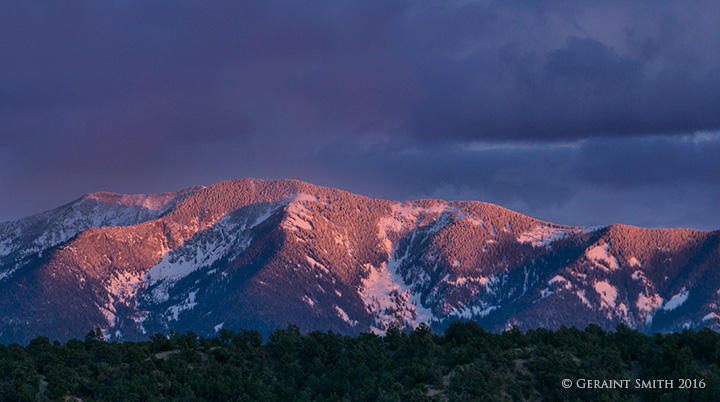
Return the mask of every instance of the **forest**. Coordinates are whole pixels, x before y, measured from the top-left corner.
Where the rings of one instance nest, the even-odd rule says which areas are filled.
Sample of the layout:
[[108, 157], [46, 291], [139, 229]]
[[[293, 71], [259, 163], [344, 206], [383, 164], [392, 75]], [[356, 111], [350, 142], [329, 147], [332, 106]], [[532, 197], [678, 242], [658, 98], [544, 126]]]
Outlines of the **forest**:
[[0, 401], [299, 401], [565, 401], [713, 401], [720, 393], [720, 334], [707, 329], [649, 336], [621, 325], [613, 331], [605, 331], [595, 324], [582, 329], [562, 327], [556, 330], [539, 329], [522, 332], [516, 327], [498, 334], [485, 331], [477, 323], [456, 321], [442, 334], [432, 333], [424, 323], [408, 333], [392, 327], [384, 336], [368, 333], [352, 336], [329, 332], [302, 333], [296, 326], [276, 330], [265, 339], [258, 331], [221, 329], [213, 338], [198, 337], [194, 332], [157, 334], [142, 342], [107, 342], [99, 329], [89, 332], [84, 340], [70, 340], [64, 344], [39, 335], [25, 346], [18, 344], [0, 345]]

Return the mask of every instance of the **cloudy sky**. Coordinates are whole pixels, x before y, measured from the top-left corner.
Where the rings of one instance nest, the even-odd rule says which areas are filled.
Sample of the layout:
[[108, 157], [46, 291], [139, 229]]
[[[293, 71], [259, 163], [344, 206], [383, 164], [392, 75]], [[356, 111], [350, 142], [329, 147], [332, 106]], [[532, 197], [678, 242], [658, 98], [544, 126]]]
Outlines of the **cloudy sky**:
[[242, 177], [293, 178], [375, 197], [399, 200], [422, 198], [471, 199], [495, 203], [541, 219], [576, 225], [623, 223], [649, 227], [720, 229], [720, 1], [608, 1], [338, 0], [305, 2], [241, 1], [29, 1], [0, 3], [0, 221], [13, 220], [67, 203], [87, 192], [157, 193]]

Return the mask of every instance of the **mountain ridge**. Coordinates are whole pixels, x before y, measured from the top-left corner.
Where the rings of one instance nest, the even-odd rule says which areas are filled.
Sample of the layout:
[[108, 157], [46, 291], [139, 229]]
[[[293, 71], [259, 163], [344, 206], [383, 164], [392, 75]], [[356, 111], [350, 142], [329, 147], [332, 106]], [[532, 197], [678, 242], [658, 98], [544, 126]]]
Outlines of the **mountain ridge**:
[[246, 178], [156, 195], [126, 195], [104, 192], [88, 194], [62, 207], [0, 226], [0, 341], [28, 340], [41, 333], [59, 339], [79, 337], [98, 326], [112, 339], [141, 339], [154, 332], [166, 332], [172, 328], [211, 334], [223, 327], [260, 329], [265, 332], [294, 323], [306, 330], [329, 329], [345, 333], [382, 332], [392, 325], [409, 328], [426, 321], [440, 331], [453, 319], [475, 319], [490, 330], [500, 331], [514, 325], [525, 328], [597, 324], [609, 329], [620, 323], [648, 332], [707, 326], [718, 329], [720, 296], [718, 231], [708, 232], [686, 229], [647, 229], [618, 224], [592, 228], [575, 227], [538, 220], [496, 205], [477, 201], [416, 200], [403, 203], [371, 198], [295, 180], [274, 181]]

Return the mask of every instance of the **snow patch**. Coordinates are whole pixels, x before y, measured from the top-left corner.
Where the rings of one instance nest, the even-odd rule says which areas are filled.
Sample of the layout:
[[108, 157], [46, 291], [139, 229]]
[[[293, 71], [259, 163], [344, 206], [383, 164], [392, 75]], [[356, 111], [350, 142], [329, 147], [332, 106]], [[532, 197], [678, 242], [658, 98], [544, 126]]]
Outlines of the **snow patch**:
[[[431, 207], [427, 208], [415, 206], [413, 203], [409, 202], [404, 204], [396, 203], [392, 205], [390, 215], [381, 218], [378, 224], [378, 229], [380, 238], [385, 240], [386, 249], [390, 250], [391, 245], [388, 238], [388, 233], [393, 232], [397, 233], [414, 227], [419, 223], [419, 219], [429, 215], [436, 215], [437, 218], [446, 213], [454, 213], [459, 217], [461, 213], [459, 208], [451, 206], [444, 202], [439, 202]], [[430, 230], [434, 231], [440, 230], [445, 222], [438, 219], [435, 226]]]
[[[288, 204], [287, 211], [287, 215], [285, 219], [284, 226], [297, 231], [298, 229], [308, 230], [312, 230], [312, 216], [308, 210], [303, 205], [298, 202], [292, 202]], [[296, 200], [303, 201], [299, 198], [296, 198]]]
[[545, 288], [541, 290], [540, 299], [541, 300], [546, 298], [555, 293], [548, 288]]
[[314, 306], [316, 302], [306, 295], [304, 295], [302, 299], [305, 302], [312, 307]]
[[397, 214], [407, 216], [415, 216], [422, 213], [425, 214], [440, 214], [444, 212], [458, 212], [459, 208], [450, 206], [446, 203], [441, 201], [431, 207], [427, 208], [415, 206], [412, 202], [410, 202], [403, 204], [397, 203], [392, 206], [393, 211], [397, 216]]
[[595, 282], [594, 287], [595, 291], [600, 295], [601, 299], [601, 305], [605, 306], [611, 309], [615, 308], [616, 304], [617, 294], [617, 289], [607, 281]]
[[703, 317], [702, 320], [702, 321], [706, 321], [714, 319], [719, 320], [720, 320], [720, 315], [716, 314], [718, 313], [711, 312]]
[[448, 315], [462, 319], [466, 319], [481, 318], [485, 317], [495, 310], [500, 308], [500, 306], [491, 306], [484, 308], [481, 306], [474, 306], [470, 307], [462, 307], [454, 310]]
[[477, 219], [471, 216], [467, 216], [466, 219], [468, 222], [475, 226], [484, 227], [484, 223], [485, 224], [483, 220]]
[[359, 323], [355, 320], [351, 320], [346, 312], [338, 306], [335, 306], [338, 316], [350, 325], [354, 327], [355, 326]]
[[483, 286], [489, 282], [490, 278], [481, 276], [479, 278], [471, 277], [456, 277], [453, 281], [449, 280], [450, 275], [446, 274], [442, 281], [454, 286], [462, 286], [468, 283], [477, 283]]
[[[619, 268], [619, 264], [617, 258], [610, 253], [610, 249], [608, 244], [604, 243], [603, 245], [599, 245], [592, 248], [586, 251], [585, 255], [591, 260], [595, 263], [595, 265], [601, 268], [614, 270]], [[603, 262], [603, 265], [599, 264]]]
[[223, 322], [218, 324], [213, 327], [215, 332], [219, 332], [223, 327], [225, 323], [226, 322]]
[[143, 275], [138, 273], [133, 273], [125, 271], [120, 272], [115, 272], [106, 285], [107, 292], [113, 296], [119, 302], [126, 303], [128, 299], [134, 297], [137, 289], [142, 282]]
[[663, 300], [660, 296], [656, 294], [651, 296], [650, 297], [646, 296], [644, 292], [640, 292], [637, 300], [636, 305], [639, 310], [643, 312], [649, 312], [654, 310], [662, 304]]
[[554, 241], [562, 238], [574, 230], [568, 229], [563, 229], [544, 226], [537, 226], [529, 231], [520, 234], [517, 238], [518, 241], [522, 243], [530, 243], [534, 247], [547, 247]]
[[556, 276], [550, 279], [547, 283], [549, 285], [550, 285], [557, 282], [567, 282], [567, 280], [563, 277], [559, 275], [556, 275]]
[[14, 247], [12, 247], [11, 239], [7, 239], [7, 240], [0, 242], [0, 257], [8, 255], [14, 250]]
[[16, 271], [17, 267], [8, 270], [4, 272], [0, 273], [0, 281], [1, 281], [13, 274]]
[[135, 323], [137, 323], [142, 333], [143, 334], [147, 334], [147, 332], [143, 325], [143, 323], [147, 320], [148, 316], [148, 312], [146, 311], [142, 311], [135, 314], [130, 317]]
[[155, 194], [120, 194], [108, 192], [101, 192], [86, 194], [82, 199], [92, 199], [103, 203], [114, 204], [127, 207], [140, 207], [151, 210], [163, 212], [173, 205], [177, 198], [194, 190], [201, 189], [199, 188], [185, 190], [178, 192]]
[[627, 317], [628, 313], [628, 311], [627, 307], [624, 302], [623, 304], [622, 302], [617, 305], [616, 311], [619, 311], [621, 316]]
[[300, 193], [290, 198], [290, 200], [295, 201], [314, 202], [318, 202], [318, 200], [316, 196], [309, 194]]
[[347, 235], [338, 233], [334, 233], [333, 238], [336, 244], [344, 247], [349, 250], [349, 247], [350, 243], [348, 238]]
[[632, 267], [641, 267], [642, 265], [638, 260], [637, 258], [633, 257], [632, 257], [628, 260], [628, 264]]
[[391, 260], [390, 264], [382, 263], [379, 269], [367, 263], [368, 277], [362, 280], [360, 295], [366, 306], [367, 311], [376, 316], [376, 326], [384, 330], [393, 324], [404, 324], [396, 320], [401, 319], [406, 324], [414, 328], [422, 322], [430, 322], [433, 318], [431, 311], [423, 306], [420, 300], [420, 294], [414, 294], [411, 287], [405, 284], [404, 280], [397, 272], [397, 267]]
[[223, 249], [208, 250], [198, 247], [196, 251], [195, 259], [190, 256], [185, 256], [179, 253], [168, 253], [154, 266], [146, 273], [146, 278], [150, 284], [158, 283], [159, 285], [153, 289], [152, 295], [156, 302], [163, 302], [169, 299], [168, 289], [178, 281], [205, 265], [209, 265], [220, 259], [225, 253]]
[[679, 294], [674, 295], [671, 299], [667, 301], [663, 307], [663, 310], [670, 311], [675, 309], [680, 306], [688, 299], [690, 293], [684, 286]]
[[550, 279], [547, 283], [549, 285], [558, 284], [555, 288], [556, 290], [561, 289], [568, 289], [572, 288], [572, 284], [566, 279], [560, 275], [556, 275], [556, 276]]
[[331, 273], [330, 272], [325, 266], [312, 258], [308, 256], [306, 256], [306, 261], [314, 268], [316, 267], [321, 269], [321, 270], [327, 274]]
[[101, 306], [100, 311], [103, 315], [107, 321], [108, 325], [112, 326], [115, 325], [116, 314], [115, 316], [114, 311], [109, 308], [107, 303], [105, 306]]
[[640, 292], [636, 304], [641, 316], [645, 313], [645, 321], [646, 325], [651, 324], [654, 317], [654, 311], [662, 305], [663, 299], [659, 295], [655, 294], [650, 297], [646, 296], [644, 292]]
[[576, 296], [582, 301], [582, 303], [586, 305], [587, 307], [592, 308], [592, 306], [585, 296], [585, 291], [583, 290], [579, 290], [575, 292]]
[[196, 300], [196, 295], [198, 292], [197, 290], [189, 293], [187, 298], [181, 303], [170, 307], [167, 311], [170, 315], [170, 319], [177, 321], [180, 313], [184, 311], [192, 309], [197, 305]]

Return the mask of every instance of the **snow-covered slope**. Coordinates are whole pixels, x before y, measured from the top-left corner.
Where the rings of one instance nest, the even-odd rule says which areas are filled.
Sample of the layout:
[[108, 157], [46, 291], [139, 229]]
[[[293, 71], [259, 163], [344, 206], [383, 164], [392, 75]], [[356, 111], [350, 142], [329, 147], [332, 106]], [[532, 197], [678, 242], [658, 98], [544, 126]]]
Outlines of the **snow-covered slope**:
[[423, 200], [405, 203], [377, 200], [292, 180], [274, 181], [244, 179], [159, 195], [90, 194], [55, 210], [0, 225], [0, 342], [25, 341], [41, 333], [59, 339], [82, 336], [96, 326], [114, 339], [136, 339], [174, 328], [210, 335], [220, 328], [251, 328], [267, 331], [295, 323], [305, 330], [319, 329], [353, 333], [365, 331], [385, 332], [390, 326], [411, 328], [425, 321], [439, 331], [454, 319], [475, 319], [488, 329], [499, 331], [514, 325], [525, 328], [597, 324], [609, 329], [620, 323], [648, 332], [702, 327], [720, 328], [720, 250], [718, 232], [637, 228], [620, 225], [587, 229], [542, 222], [488, 203]]
[[183, 191], [153, 195], [138, 194], [134, 195], [124, 195], [104, 192], [87, 194], [79, 199], [61, 207], [12, 222], [0, 223], [0, 258], [17, 252], [20, 257], [63, 243], [84, 230], [108, 226], [126, 226], [135, 225], [158, 217], [181, 198], [199, 189], [192, 188]]

